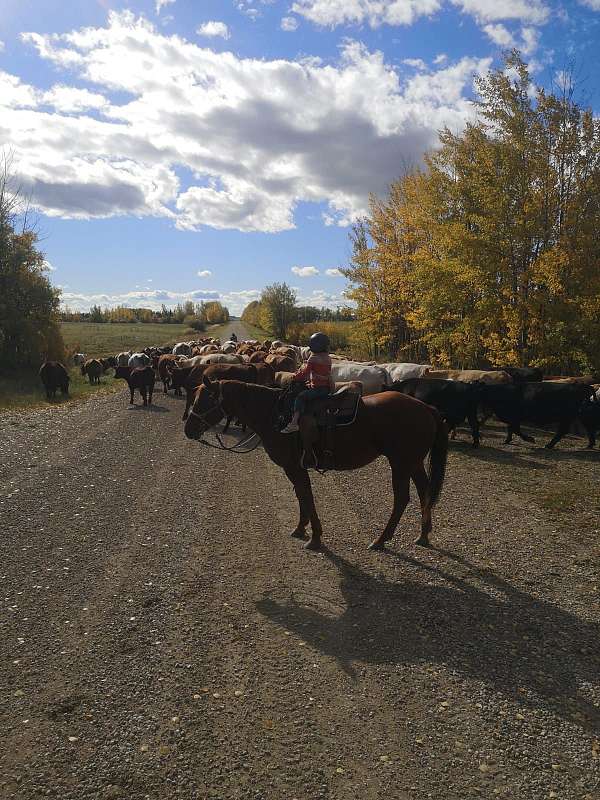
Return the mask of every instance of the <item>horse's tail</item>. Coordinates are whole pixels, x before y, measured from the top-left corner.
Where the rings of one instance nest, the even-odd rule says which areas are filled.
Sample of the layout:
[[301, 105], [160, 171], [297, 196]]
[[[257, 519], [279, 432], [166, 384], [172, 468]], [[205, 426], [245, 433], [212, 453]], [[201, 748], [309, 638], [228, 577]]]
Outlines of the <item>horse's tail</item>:
[[446, 468], [448, 449], [448, 427], [436, 409], [432, 409], [436, 423], [436, 431], [434, 441], [429, 456], [429, 506], [432, 507], [438, 502], [443, 486]]

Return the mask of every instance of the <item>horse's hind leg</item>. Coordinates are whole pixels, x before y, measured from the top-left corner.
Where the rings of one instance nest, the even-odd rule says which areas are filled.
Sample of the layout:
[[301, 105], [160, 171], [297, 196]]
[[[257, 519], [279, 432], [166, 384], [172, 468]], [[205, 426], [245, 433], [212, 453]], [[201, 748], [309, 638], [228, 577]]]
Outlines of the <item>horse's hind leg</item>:
[[391, 462], [392, 472], [392, 481], [394, 496], [394, 503], [392, 513], [388, 522], [383, 532], [369, 545], [369, 549], [374, 550], [383, 550], [385, 546], [385, 542], [392, 538], [399, 521], [410, 499], [410, 475]]
[[413, 472], [412, 477], [418, 492], [421, 506], [422, 521], [421, 534], [415, 543], [426, 547], [429, 546], [429, 535], [432, 529], [432, 517], [431, 506], [429, 502], [429, 480], [423, 464], [420, 464], [418, 468]]

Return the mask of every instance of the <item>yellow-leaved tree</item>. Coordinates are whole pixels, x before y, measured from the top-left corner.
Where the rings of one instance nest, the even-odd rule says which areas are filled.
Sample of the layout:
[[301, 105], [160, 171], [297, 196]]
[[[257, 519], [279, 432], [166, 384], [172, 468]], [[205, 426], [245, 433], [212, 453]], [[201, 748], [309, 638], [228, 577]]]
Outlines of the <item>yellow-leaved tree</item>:
[[360, 317], [383, 352], [409, 361], [420, 355], [444, 366], [537, 365], [548, 371], [568, 373], [600, 369], [600, 163], [600, 122], [575, 102], [570, 81], [551, 93], [533, 86], [526, 66], [515, 50], [505, 57], [505, 66], [478, 79], [478, 118], [459, 134], [445, 130], [440, 133], [440, 148], [426, 155], [424, 167], [393, 182], [386, 200], [372, 198], [370, 216], [353, 229], [353, 261], [344, 272], [353, 284], [348, 295], [357, 302]]

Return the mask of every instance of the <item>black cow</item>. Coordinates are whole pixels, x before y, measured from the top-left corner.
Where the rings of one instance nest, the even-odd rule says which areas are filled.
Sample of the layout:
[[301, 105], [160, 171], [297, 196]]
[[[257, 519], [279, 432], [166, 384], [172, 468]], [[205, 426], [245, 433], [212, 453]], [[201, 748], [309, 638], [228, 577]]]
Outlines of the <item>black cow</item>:
[[600, 429], [600, 399], [593, 399], [583, 405], [580, 411], [579, 418], [587, 433], [589, 442], [589, 448], [594, 449], [596, 442], [596, 435]]
[[48, 401], [55, 398], [57, 389], [60, 388], [63, 395], [68, 396], [70, 377], [65, 367], [62, 363], [55, 361], [45, 361], [40, 368], [39, 374], [46, 391], [46, 396]]
[[455, 381], [420, 378], [414, 378], [392, 383], [390, 389], [408, 395], [436, 408], [447, 423], [449, 428], [453, 433], [457, 425], [468, 419], [473, 439], [473, 447], [478, 447], [480, 441], [479, 424], [477, 416], [477, 411], [480, 398], [480, 384]]
[[509, 374], [512, 378], [514, 383], [539, 382], [543, 381], [544, 376], [542, 370], [538, 368], [524, 367], [501, 367], [500, 370]]
[[129, 386], [131, 395], [130, 404], [134, 405], [134, 392], [138, 388], [143, 400], [143, 406], [147, 406], [152, 404], [152, 397], [155, 380], [154, 370], [150, 366], [136, 368], [124, 367], [117, 367], [115, 370], [115, 378], [122, 378], [126, 380]]
[[586, 401], [594, 395], [591, 386], [578, 384], [563, 384], [544, 382], [534, 382], [514, 385], [481, 385], [481, 405], [485, 412], [491, 413], [508, 426], [506, 444], [511, 442], [514, 433], [527, 442], [535, 442], [534, 438], [521, 432], [521, 423], [525, 422], [538, 426], [558, 424], [557, 432], [546, 445], [547, 450], [553, 448], [569, 431], [571, 425], [577, 417]]

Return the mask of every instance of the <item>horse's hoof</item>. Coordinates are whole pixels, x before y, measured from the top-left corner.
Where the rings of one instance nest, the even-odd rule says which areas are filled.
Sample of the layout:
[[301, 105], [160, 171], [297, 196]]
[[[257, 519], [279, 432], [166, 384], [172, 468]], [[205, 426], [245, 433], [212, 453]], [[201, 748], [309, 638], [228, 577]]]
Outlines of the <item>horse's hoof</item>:
[[419, 537], [416, 541], [415, 539], [415, 544], [416, 544], [423, 547], [429, 547], [430, 543], [428, 539], [423, 537]]
[[301, 530], [297, 529], [291, 533], [291, 537], [294, 538], [301, 539], [305, 539], [307, 535], [305, 530]]
[[375, 539], [368, 547], [368, 549], [372, 551], [385, 551], [385, 543], [379, 542], [378, 543]]
[[305, 545], [305, 549], [313, 551], [320, 551], [321, 549], [321, 544], [320, 540], [316, 540], [311, 538]]

